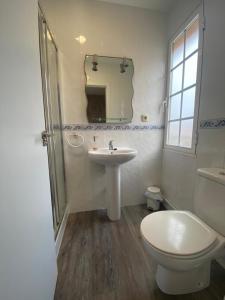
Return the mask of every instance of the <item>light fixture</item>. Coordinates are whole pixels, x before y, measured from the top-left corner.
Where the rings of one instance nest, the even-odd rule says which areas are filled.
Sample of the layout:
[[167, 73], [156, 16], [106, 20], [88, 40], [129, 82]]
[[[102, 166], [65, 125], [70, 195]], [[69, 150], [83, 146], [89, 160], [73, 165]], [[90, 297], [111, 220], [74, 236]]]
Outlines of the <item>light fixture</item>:
[[80, 43], [80, 44], [84, 44], [87, 40], [85, 36], [81, 35], [77, 37], [74, 39]]
[[128, 64], [125, 56], [122, 60], [122, 63], [120, 65], [120, 73], [125, 73], [126, 71], [127, 66], [128, 68]]
[[97, 65], [98, 67], [97, 55], [95, 55], [97, 54], [93, 55], [93, 60], [92, 64], [93, 64], [92, 70], [94, 71], [98, 71]]

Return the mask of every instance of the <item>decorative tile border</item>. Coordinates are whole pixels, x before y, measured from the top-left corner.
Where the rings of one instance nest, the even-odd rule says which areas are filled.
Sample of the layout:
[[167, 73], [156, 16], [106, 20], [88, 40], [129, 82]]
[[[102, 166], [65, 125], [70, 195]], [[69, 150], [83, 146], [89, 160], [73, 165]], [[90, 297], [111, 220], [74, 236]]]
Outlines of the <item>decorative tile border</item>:
[[134, 131], [153, 130], [159, 130], [164, 129], [164, 125], [150, 125], [152, 124], [144, 125], [135, 125], [121, 124], [122, 125], [115, 124], [117, 125], [111, 124], [101, 124], [97, 123], [99, 124], [73, 124], [63, 125], [63, 130], [68, 131], [79, 131], [77, 130], [86, 131], [90, 131], [88, 130], [95, 131], [99, 130], [102, 131], [112, 130], [115, 131]]
[[225, 118], [220, 118], [222, 119], [218, 119], [204, 120], [200, 121], [200, 128], [203, 129], [217, 129], [224, 128], [225, 126]]
[[[63, 130], [66, 131], [111, 131], [134, 131], [155, 130], [161, 130], [165, 128], [165, 126], [163, 125], [157, 125], [149, 124], [145, 125], [135, 124], [107, 124], [93, 123], [91, 124], [64, 124], [63, 126]], [[200, 122], [200, 129], [216, 129], [225, 128], [225, 118], [220, 119], [201, 120]]]

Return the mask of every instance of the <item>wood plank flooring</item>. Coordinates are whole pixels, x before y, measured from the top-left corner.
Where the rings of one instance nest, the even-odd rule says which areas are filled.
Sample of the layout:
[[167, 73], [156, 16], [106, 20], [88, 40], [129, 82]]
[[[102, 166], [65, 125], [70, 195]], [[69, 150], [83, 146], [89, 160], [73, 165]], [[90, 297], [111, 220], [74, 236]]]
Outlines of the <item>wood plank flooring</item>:
[[163, 294], [159, 289], [156, 284], [154, 276], [156, 266], [152, 259], [145, 251], [141, 238], [139, 228], [141, 220], [149, 213], [144, 206], [123, 207], [121, 220], [117, 222], [110, 222], [107, 217], [105, 211], [99, 211], [80, 213], [70, 215], [60, 251], [58, 262], [58, 266], [59, 272], [55, 295], [55, 300], [162, 300], [166, 299], [199, 300], [223, 300], [225, 293], [225, 270], [215, 262], [212, 265], [211, 286], [203, 291], [189, 295], [177, 296], [171, 296]]

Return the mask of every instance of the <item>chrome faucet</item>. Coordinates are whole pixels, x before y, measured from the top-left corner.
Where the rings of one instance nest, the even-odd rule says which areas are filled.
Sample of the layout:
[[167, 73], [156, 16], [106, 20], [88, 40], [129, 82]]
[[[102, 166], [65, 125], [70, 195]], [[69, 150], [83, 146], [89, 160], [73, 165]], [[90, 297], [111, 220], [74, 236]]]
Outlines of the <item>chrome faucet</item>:
[[114, 150], [113, 144], [113, 140], [110, 140], [109, 143], [109, 150]]

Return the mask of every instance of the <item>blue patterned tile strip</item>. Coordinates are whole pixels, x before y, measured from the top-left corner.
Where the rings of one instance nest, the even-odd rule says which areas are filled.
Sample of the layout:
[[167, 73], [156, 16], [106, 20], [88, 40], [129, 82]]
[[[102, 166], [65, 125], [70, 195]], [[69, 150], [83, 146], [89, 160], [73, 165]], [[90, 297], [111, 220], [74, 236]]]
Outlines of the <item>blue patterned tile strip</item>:
[[144, 125], [132, 125], [124, 124], [120, 125], [106, 124], [69, 124], [67, 125], [63, 125], [63, 130], [68, 131], [79, 131], [77, 130], [86, 131], [90, 130], [95, 131], [100, 130], [104, 131], [108, 130], [119, 131], [132, 131], [155, 130], [159, 130], [164, 129], [164, 125], [150, 125], [152, 124]]
[[[158, 125], [146, 124], [148, 125], [124, 124], [119, 125], [117, 124], [101, 124], [97, 123], [99, 124], [67, 124], [63, 125], [63, 130], [68, 131], [76, 131], [80, 130], [83, 131], [108, 131], [112, 130], [115, 131], [134, 131], [153, 130], [159, 130], [164, 129], [165, 125]], [[225, 126], [225, 118], [219, 118], [221, 119], [216, 119], [204, 120], [200, 121], [200, 128], [203, 129], [217, 129], [224, 128]]]
[[215, 119], [207, 120], [202, 120], [200, 123], [200, 128], [203, 129], [217, 129], [224, 128], [225, 126], [225, 119], [223, 118], [219, 119]]

